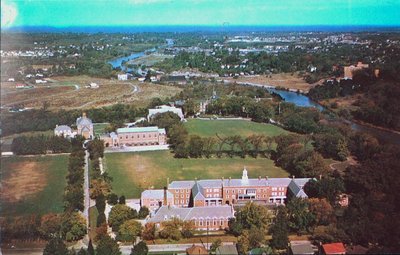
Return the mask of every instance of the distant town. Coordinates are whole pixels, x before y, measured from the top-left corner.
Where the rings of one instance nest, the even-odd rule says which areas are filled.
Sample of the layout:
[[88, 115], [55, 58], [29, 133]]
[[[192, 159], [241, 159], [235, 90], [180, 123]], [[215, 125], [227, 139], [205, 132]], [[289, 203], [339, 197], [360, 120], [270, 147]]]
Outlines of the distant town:
[[1, 166], [2, 186], [0, 223], [1, 227], [1, 251], [5, 254], [330, 254], [363, 254], [398, 253], [400, 249], [399, 187], [400, 145], [400, 35], [398, 31], [356, 32], [306, 31], [302, 32], [234, 31], [221, 29], [217, 31], [191, 32], [101, 33], [1, 32]]

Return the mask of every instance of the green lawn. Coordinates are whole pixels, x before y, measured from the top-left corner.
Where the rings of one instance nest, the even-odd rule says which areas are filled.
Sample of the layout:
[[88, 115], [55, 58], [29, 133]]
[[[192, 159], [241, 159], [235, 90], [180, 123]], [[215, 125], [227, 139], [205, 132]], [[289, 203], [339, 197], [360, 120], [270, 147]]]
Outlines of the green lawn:
[[105, 128], [110, 124], [106, 123], [94, 123], [93, 126], [94, 134], [96, 135], [100, 135], [105, 133]]
[[149, 188], [161, 188], [165, 186], [169, 177], [170, 181], [177, 180], [211, 179], [226, 178], [241, 178], [243, 168], [245, 165], [251, 178], [257, 178], [258, 176], [281, 177], [287, 177], [288, 173], [282, 169], [275, 166], [273, 161], [260, 157], [256, 159], [248, 157], [244, 159], [238, 157], [232, 158], [190, 159], [175, 159], [170, 151], [155, 151], [153, 152], [115, 153], [105, 154], [105, 169], [113, 178], [113, 191], [118, 195], [124, 195], [128, 198], [139, 198], [142, 191]]
[[63, 212], [63, 199], [64, 188], [66, 184], [66, 180], [68, 159], [68, 155], [59, 155], [57, 156], [14, 157], [6, 158], [1, 158], [0, 174], [1, 174], [3, 188], [0, 200], [2, 209], [1, 215], [5, 216], [29, 214], [43, 214], [53, 212]]
[[268, 136], [276, 136], [282, 134], [287, 134], [288, 131], [274, 125], [254, 122], [242, 120], [206, 120], [190, 119], [184, 124], [190, 134], [194, 134], [202, 136], [215, 136], [215, 134], [222, 136], [240, 135], [241, 136], [249, 136], [253, 134], [262, 134]]

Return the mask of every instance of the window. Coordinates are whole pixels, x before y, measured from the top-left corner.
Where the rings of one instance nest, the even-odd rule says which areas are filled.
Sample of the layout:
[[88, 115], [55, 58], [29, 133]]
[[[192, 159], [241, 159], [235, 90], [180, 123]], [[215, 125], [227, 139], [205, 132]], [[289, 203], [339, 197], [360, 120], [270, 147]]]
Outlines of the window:
[[232, 190], [232, 193], [235, 194], [235, 190]]
[[184, 198], [184, 196], [185, 195], [181, 194], [181, 198]]
[[219, 192], [219, 189], [214, 189], [214, 192]]
[[223, 224], [223, 219], [220, 219], [220, 226], [224, 225]]
[[145, 134], [143, 134], [143, 138], [145, 138]]
[[187, 194], [186, 197], [189, 198], [189, 194]]
[[272, 190], [275, 191], [278, 189], [275, 187], [273, 187]]
[[241, 194], [241, 190], [240, 191], [239, 189], [238, 194]]
[[137, 138], [139, 138], [139, 135], [137, 135]]

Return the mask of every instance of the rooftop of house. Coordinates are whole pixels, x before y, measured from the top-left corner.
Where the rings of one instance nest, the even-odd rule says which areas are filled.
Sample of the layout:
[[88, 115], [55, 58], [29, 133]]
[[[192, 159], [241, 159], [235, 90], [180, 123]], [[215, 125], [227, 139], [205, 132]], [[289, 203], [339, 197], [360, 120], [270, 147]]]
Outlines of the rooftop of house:
[[216, 255], [237, 255], [238, 253], [236, 246], [237, 245], [220, 245], [216, 250]]
[[338, 243], [323, 244], [322, 247], [324, 251], [325, 254], [345, 254], [346, 252], [346, 250], [343, 244], [343, 243], [340, 242]]
[[149, 127], [134, 127], [122, 128], [118, 128], [116, 132], [119, 134], [126, 133], [135, 133], [152, 132], [157, 132], [163, 134], [167, 133], [166, 132], [164, 128], [161, 129], [156, 126], [153, 126]]
[[77, 118], [76, 123], [77, 126], [88, 126], [93, 125], [91, 119], [87, 118], [86, 113], [83, 113], [82, 117]]
[[55, 131], [60, 132], [65, 132], [72, 131], [71, 127], [70, 127], [66, 125], [58, 125], [60, 126], [56, 126]]
[[314, 254], [314, 251], [310, 241], [291, 241], [290, 244], [290, 249], [293, 255], [299, 254], [306, 255], [310, 254], [310, 255]]
[[195, 218], [198, 219], [202, 218], [205, 219], [228, 219], [234, 217], [234, 211], [232, 207], [228, 205], [222, 205], [224, 206], [202, 207], [197, 207], [185, 208], [170, 206], [163, 206], [158, 209], [155, 214], [152, 218], [150, 218], [148, 222], [160, 222], [170, 220], [176, 218], [183, 220], [191, 220]]
[[202, 246], [192, 244], [194, 245], [187, 249], [186, 248], [186, 253], [189, 255], [208, 255], [207, 249], [206, 249]]
[[[154, 190], [146, 190], [141, 193], [141, 198], [144, 199], [163, 199], [164, 197], [164, 190], [162, 189], [156, 189]], [[167, 196], [168, 200], [170, 197], [171, 199], [173, 198], [173, 194], [171, 192], [167, 191]]]

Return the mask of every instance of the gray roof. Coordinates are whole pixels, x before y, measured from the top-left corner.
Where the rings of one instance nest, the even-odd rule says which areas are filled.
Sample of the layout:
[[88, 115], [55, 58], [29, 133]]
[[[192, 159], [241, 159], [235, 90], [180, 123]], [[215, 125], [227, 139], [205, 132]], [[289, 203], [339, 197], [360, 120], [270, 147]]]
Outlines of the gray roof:
[[89, 126], [93, 125], [91, 119], [90, 119], [86, 117], [79, 117], [78, 119], [77, 117], [76, 125], [78, 126], [80, 125], [85, 126]]
[[[238, 179], [230, 179], [232, 180], [227, 179], [221, 180], [222, 179], [201, 180], [197, 181], [200, 186], [204, 188], [221, 188], [222, 186], [227, 187], [255, 186], [267, 186], [276, 187], [289, 186], [292, 180], [291, 178], [271, 178], [267, 179], [263, 178], [260, 179], [250, 179], [246, 180]], [[169, 186], [169, 188], [192, 188], [196, 182], [192, 181], [173, 181]]]
[[219, 246], [216, 250], [216, 254], [219, 255], [237, 255], [238, 253], [236, 246], [237, 245], [221, 245], [223, 246]]
[[203, 218], [203, 219], [210, 218], [210, 219], [215, 218], [219, 219], [221, 218], [228, 219], [234, 217], [234, 212], [231, 206], [226, 205], [222, 206], [200, 207], [184, 208], [169, 206], [163, 206], [158, 209], [155, 214], [152, 218], [150, 218], [148, 222], [161, 222], [170, 220], [174, 218], [178, 218], [182, 220], [189, 220]]
[[309, 178], [303, 178], [301, 179], [293, 179], [288, 186], [288, 188], [292, 193], [294, 196], [302, 198], [306, 198], [308, 197], [304, 191], [303, 188], [305, 184], [306, 183], [311, 179]]
[[[146, 190], [141, 193], [141, 198], [152, 199], [163, 199], [164, 195], [164, 190], [162, 189], [156, 189], [154, 190]], [[173, 198], [173, 194], [171, 192], [167, 191], [167, 198]]]
[[70, 127], [66, 125], [60, 125], [56, 127], [55, 130], [55, 131], [60, 132], [65, 132], [72, 131], [71, 127]]
[[196, 182], [193, 187], [192, 189], [192, 193], [193, 197], [194, 200], [205, 199], [205, 198], [202, 193], [203, 193], [203, 189], [202, 188], [199, 184], [200, 183]]
[[184, 188], [191, 189], [195, 183], [195, 181], [175, 181], [171, 182], [168, 186], [168, 188], [174, 189], [175, 188]]
[[310, 254], [314, 254], [314, 251], [310, 242], [308, 241], [294, 242], [293, 240], [290, 244], [290, 248], [292, 252], [293, 255], [300, 254], [306, 254], [304, 255]]
[[160, 129], [156, 126], [152, 126], [148, 127], [138, 127], [122, 128], [118, 128], [116, 132], [119, 134], [122, 133], [131, 133], [148, 132], [156, 132], [165, 133], [165, 129]]

